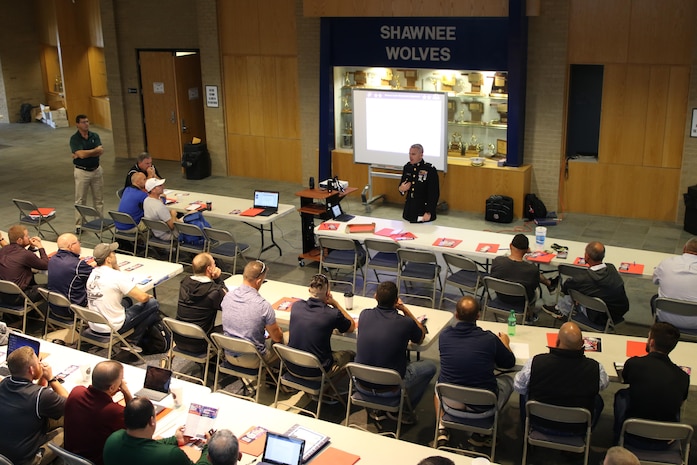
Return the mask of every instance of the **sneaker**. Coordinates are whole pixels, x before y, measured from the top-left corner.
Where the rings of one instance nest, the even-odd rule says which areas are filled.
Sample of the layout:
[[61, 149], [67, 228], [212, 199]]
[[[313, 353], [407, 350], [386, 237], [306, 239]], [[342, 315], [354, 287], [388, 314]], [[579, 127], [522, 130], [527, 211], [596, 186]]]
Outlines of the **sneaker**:
[[554, 292], [557, 288], [560, 280], [560, 276], [553, 277], [555, 278], [550, 279], [550, 283], [547, 287], [550, 293]]
[[534, 313], [533, 314], [527, 317], [525, 322], [529, 324], [537, 322], [539, 319], [539, 315]]
[[133, 353], [142, 353], [143, 349], [139, 346], [131, 343], [130, 346], [122, 346], [123, 350]]
[[[407, 425], [411, 425], [415, 423], [416, 421], [414, 417], [414, 416], [403, 413], [401, 421], [402, 424]], [[396, 421], [397, 421], [398, 417], [397, 413], [390, 412], [386, 412], [387, 417], [391, 420]]]
[[468, 440], [470, 444], [476, 447], [491, 447], [492, 443], [492, 439], [491, 436], [485, 436], [478, 433], [473, 433]]
[[542, 310], [543, 308], [543, 311], [550, 315], [554, 318], [556, 319], [560, 319], [560, 320], [564, 318], [564, 315], [557, 309], [555, 305], [543, 305]]
[[450, 438], [448, 429], [442, 428], [438, 430], [438, 434], [436, 444], [436, 448], [437, 448], [448, 445]]
[[388, 418], [386, 416], [384, 411], [382, 411], [374, 409], [369, 409], [368, 411], [368, 415], [371, 420], [378, 422], [382, 421]]

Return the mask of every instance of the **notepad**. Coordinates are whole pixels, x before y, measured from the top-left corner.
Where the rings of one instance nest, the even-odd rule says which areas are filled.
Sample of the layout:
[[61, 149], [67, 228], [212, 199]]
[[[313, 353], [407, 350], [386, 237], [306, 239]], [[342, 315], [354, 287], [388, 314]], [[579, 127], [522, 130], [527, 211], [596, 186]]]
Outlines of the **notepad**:
[[643, 274], [644, 266], [643, 264], [639, 264], [632, 262], [633, 263], [627, 262], [622, 262], [618, 270], [619, 272], [629, 274], [636, 274], [640, 275]]
[[627, 341], [626, 346], [626, 353], [627, 357], [642, 356], [647, 354], [646, 346], [646, 342], [642, 341]]
[[239, 437], [239, 448], [240, 452], [258, 457], [263, 451], [266, 438], [266, 429], [259, 426], [251, 426], [244, 434]]
[[368, 223], [366, 224], [347, 224], [345, 231], [348, 233], [373, 233], [375, 230], [375, 223]]
[[557, 254], [541, 251], [537, 251], [526, 255], [525, 257], [527, 261], [539, 263], [543, 263], [547, 264], [551, 262], [556, 255]]
[[286, 311], [290, 311], [292, 306], [294, 302], [301, 300], [300, 298], [290, 297], [283, 297], [274, 303], [271, 307], [275, 310]]
[[477, 246], [476, 250], [477, 252], [490, 253], [494, 253], [498, 252], [499, 244], [485, 243], [481, 243]]
[[329, 447], [313, 460], [313, 465], [353, 465], [360, 460], [360, 456], [332, 447]]
[[438, 238], [433, 244], [434, 246], [443, 247], [453, 248], [460, 244], [463, 240], [448, 238]]

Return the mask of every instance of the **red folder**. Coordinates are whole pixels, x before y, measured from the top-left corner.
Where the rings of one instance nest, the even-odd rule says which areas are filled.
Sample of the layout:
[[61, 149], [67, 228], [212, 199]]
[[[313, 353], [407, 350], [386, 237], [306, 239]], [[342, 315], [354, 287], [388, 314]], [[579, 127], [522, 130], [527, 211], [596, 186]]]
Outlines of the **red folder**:
[[264, 211], [264, 209], [260, 208], [250, 208], [240, 213], [241, 216], [244, 216], [253, 217], [258, 215]]

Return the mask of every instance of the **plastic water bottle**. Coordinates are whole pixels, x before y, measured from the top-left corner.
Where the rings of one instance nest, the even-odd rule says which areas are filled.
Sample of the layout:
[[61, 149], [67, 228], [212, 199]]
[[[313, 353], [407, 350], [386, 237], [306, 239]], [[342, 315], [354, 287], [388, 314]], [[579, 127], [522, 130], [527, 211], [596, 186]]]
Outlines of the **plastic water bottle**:
[[515, 311], [511, 309], [510, 314], [508, 320], [507, 319], [508, 325], [508, 335], [511, 336], [515, 336], [516, 332], [516, 320]]

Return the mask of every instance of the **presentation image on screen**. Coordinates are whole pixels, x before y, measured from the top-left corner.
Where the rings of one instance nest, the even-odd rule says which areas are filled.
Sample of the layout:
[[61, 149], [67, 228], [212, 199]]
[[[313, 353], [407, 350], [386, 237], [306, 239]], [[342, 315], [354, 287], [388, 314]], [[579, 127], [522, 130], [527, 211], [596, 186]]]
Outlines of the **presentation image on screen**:
[[432, 92], [363, 89], [354, 89], [353, 94], [354, 162], [395, 167], [400, 167], [409, 161], [408, 156], [409, 149], [412, 144], [419, 143], [424, 147], [424, 160], [432, 164], [439, 171], [447, 171], [447, 93]]
[[255, 194], [254, 205], [261, 207], [274, 207], [278, 206], [278, 202], [279, 192], [270, 192], [256, 191]]

